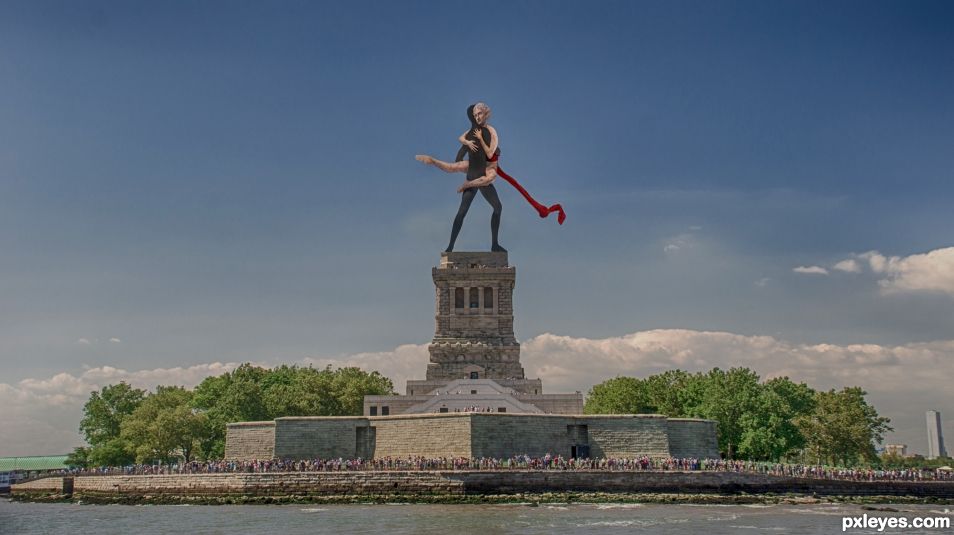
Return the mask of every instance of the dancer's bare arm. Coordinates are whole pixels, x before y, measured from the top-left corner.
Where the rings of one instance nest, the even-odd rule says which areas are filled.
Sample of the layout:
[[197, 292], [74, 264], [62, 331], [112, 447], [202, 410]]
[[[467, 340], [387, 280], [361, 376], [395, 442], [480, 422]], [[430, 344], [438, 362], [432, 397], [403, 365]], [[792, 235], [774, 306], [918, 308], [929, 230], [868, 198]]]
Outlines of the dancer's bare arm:
[[491, 134], [491, 141], [489, 146], [484, 142], [480, 128], [475, 129], [474, 131], [479, 142], [486, 155], [487, 158], [492, 158], [499, 145], [499, 142], [496, 130], [491, 125], [485, 125]]
[[477, 152], [477, 147], [476, 143], [470, 140], [466, 139], [466, 137], [469, 132], [469, 130], [463, 133], [459, 138], [460, 143], [466, 146], [473, 152]]
[[444, 171], [449, 173], [460, 172], [466, 172], [468, 167], [468, 162], [464, 161], [452, 163], [445, 162], [436, 159], [428, 155], [416, 155], [415, 159], [429, 165], [433, 165]]

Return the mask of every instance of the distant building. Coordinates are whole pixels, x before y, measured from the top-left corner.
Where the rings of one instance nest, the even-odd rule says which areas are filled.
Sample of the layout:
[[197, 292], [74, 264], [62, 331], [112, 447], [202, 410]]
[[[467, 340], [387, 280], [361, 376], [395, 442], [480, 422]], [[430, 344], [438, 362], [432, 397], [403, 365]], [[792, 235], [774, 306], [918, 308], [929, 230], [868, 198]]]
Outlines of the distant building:
[[43, 456], [21, 457], [0, 457], [0, 492], [4, 493], [9, 491], [10, 485], [21, 479], [42, 473], [52, 471], [64, 470], [68, 468], [66, 462], [67, 456]]
[[909, 447], [905, 444], [886, 444], [884, 450], [884, 454], [889, 455], [894, 455], [898, 456], [903, 457], [907, 456], [907, 449]]
[[928, 450], [927, 459], [934, 459], [938, 457], [946, 457], [947, 453], [944, 444], [940, 413], [932, 410], [926, 413], [928, 440]]

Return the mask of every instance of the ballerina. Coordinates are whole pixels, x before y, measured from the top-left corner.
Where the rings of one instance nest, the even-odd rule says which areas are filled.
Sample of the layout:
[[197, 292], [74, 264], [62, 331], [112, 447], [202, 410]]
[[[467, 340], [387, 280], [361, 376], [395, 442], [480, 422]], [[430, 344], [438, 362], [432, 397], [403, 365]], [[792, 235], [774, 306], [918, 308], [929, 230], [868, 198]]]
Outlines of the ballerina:
[[[498, 137], [495, 129], [486, 123], [492, 111], [485, 103], [479, 102], [467, 108], [467, 114], [472, 127], [460, 136], [461, 148], [454, 163], [445, 162], [428, 155], [416, 155], [416, 159], [426, 164], [435, 166], [448, 173], [465, 172], [467, 176], [465, 182], [458, 187], [457, 191], [462, 194], [461, 203], [453, 224], [451, 236], [446, 252], [452, 252], [466, 215], [478, 190], [493, 208], [491, 219], [492, 243], [492, 251], [507, 252], [498, 242], [499, 227], [502, 208], [496, 189], [493, 184], [497, 174]], [[468, 161], [462, 161], [463, 157], [469, 150]]]

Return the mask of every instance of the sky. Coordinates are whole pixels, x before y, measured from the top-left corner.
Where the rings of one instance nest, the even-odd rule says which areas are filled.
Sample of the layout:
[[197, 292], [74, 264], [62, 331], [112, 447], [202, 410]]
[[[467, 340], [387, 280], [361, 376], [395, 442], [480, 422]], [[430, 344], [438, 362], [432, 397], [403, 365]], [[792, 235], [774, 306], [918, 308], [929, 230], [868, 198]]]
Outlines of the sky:
[[[549, 392], [582, 390], [617, 375], [643, 376], [672, 368], [751, 367], [764, 378], [786, 375], [821, 389], [860, 385], [895, 428], [885, 439], [926, 453], [925, 410], [941, 410], [945, 435], [954, 440], [954, 125], [954, 6], [949, 2], [486, 2], [486, 17], [465, 2], [7, 2], [0, 3], [0, 353], [1, 455], [64, 453], [83, 443], [76, 428], [89, 391], [124, 379], [147, 389], [159, 384], [192, 385], [244, 362], [355, 365], [391, 376], [400, 392], [406, 379], [423, 377], [434, 324], [431, 272], [447, 242], [462, 179], [418, 163], [412, 156], [425, 153], [451, 161], [468, 124], [464, 110], [477, 100], [489, 103], [500, 139], [501, 165], [545, 204], [561, 202], [569, 215], [564, 225], [539, 217], [509, 184], [496, 184], [504, 207], [500, 238], [517, 270], [515, 324], [528, 376], [541, 378]], [[488, 249], [490, 206], [478, 197], [468, 215], [456, 250]]]

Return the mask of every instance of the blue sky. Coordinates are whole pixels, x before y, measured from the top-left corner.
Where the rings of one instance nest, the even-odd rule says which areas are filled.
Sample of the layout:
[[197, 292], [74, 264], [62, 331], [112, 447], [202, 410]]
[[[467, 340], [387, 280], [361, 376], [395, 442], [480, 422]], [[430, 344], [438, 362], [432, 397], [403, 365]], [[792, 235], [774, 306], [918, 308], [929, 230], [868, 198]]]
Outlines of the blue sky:
[[[517, 268], [517, 332], [523, 340], [547, 333], [595, 340], [655, 329], [721, 331], [806, 344], [897, 346], [954, 339], [954, 291], [946, 285], [954, 264], [920, 255], [953, 247], [954, 209], [954, 5], [948, 2], [489, 2], [482, 16], [464, 2], [4, 2], [0, 10], [0, 348], [6, 385], [106, 366], [141, 371], [222, 361], [295, 362], [307, 357], [333, 358], [427, 342], [433, 331], [431, 269], [447, 242], [460, 180], [412, 160], [417, 152], [452, 159], [469, 103], [489, 102], [501, 141], [501, 164], [545, 203], [562, 202], [570, 216], [564, 226], [539, 218], [509, 185], [498, 184], [504, 208], [501, 238]], [[489, 247], [489, 207], [477, 198], [458, 242], [458, 250]], [[898, 267], [878, 270], [868, 251], [898, 258]], [[866, 269], [833, 269], [835, 263], [852, 258]], [[793, 272], [815, 265], [827, 274]]]

